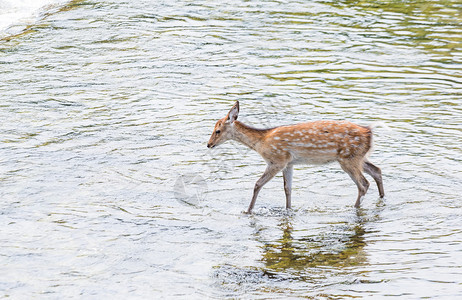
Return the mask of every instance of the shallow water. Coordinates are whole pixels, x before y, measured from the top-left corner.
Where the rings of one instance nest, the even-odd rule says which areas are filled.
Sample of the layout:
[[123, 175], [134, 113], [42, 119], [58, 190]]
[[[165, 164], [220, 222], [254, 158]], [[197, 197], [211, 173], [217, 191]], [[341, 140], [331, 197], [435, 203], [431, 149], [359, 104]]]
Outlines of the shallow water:
[[[462, 295], [462, 205], [460, 200], [462, 176], [462, 15], [459, 1], [406, 1], [147, 1], [73, 1], [52, 11], [19, 34], [0, 41], [0, 197], [0, 243], [0, 296], [14, 298], [143, 298], [150, 297], [283, 299], [287, 298], [346, 299], [351, 298], [454, 299]], [[376, 128], [375, 150], [370, 159], [383, 169], [386, 197], [379, 200], [376, 185], [372, 185], [359, 210], [353, 209], [357, 188], [336, 164], [324, 166], [299, 166], [294, 170], [293, 211], [286, 212], [281, 175], [269, 182], [260, 193], [253, 216], [241, 214], [250, 201], [253, 185], [266, 166], [259, 155], [231, 142], [210, 151], [205, 146], [216, 120], [224, 116], [235, 100], [241, 100], [240, 120], [260, 128], [320, 119], [346, 119], [362, 124], [385, 122], [389, 128]]]
[[20, 33], [34, 25], [38, 21], [46, 17], [48, 14], [53, 13], [58, 9], [71, 1], [67, 0], [0, 0], [0, 39], [8, 38]]

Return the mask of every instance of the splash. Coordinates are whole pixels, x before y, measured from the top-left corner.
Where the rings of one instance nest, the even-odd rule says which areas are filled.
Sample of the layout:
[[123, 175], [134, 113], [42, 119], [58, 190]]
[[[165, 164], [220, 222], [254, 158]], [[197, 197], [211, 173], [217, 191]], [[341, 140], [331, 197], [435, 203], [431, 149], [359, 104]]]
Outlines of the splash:
[[44, 12], [51, 8], [65, 3], [70, 1], [58, 0], [0, 0], [0, 38], [5, 38], [5, 37], [17, 34], [23, 31], [26, 27], [31, 25], [38, 21], [44, 14]]

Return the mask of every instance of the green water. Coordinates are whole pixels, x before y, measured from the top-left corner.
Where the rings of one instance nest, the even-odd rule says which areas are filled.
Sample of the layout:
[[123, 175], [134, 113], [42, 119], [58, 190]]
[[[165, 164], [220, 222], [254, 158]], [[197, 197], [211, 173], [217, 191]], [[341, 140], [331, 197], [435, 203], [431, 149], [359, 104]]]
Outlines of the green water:
[[[280, 299], [295, 298], [336, 299], [362, 298], [455, 299], [462, 296], [462, 186], [462, 5], [457, 1], [144, 1], [73, 1], [62, 7], [54, 8], [20, 34], [0, 40], [0, 225], [0, 297], [15, 299], [44, 298], [95, 298]], [[380, 200], [373, 184], [358, 211], [353, 207], [357, 191], [351, 179], [336, 165], [295, 167], [291, 212], [286, 212], [282, 176], [277, 176], [262, 189], [252, 216], [240, 213], [249, 205], [254, 183], [264, 171], [265, 162], [255, 153], [231, 141], [211, 151], [205, 147], [216, 121], [225, 115], [236, 99], [241, 102], [240, 121], [260, 128], [321, 119], [349, 120], [364, 125], [379, 121], [389, 126], [375, 131], [375, 149], [370, 160], [382, 168], [386, 197]]]

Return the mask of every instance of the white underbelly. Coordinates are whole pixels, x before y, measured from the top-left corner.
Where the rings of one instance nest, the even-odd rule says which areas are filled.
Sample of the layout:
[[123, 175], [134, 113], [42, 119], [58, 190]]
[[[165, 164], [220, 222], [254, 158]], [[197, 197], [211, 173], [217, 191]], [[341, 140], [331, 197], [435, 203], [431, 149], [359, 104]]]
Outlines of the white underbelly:
[[327, 149], [323, 150], [301, 151], [290, 151], [292, 156], [291, 164], [323, 164], [331, 162], [337, 160], [337, 153], [336, 149]]

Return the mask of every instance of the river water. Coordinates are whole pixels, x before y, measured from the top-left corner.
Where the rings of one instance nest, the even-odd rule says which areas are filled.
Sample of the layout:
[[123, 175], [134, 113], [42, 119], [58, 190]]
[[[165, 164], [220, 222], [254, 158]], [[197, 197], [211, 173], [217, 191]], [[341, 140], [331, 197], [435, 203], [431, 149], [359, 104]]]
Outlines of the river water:
[[[82, 299], [211, 298], [285, 299], [290, 298], [339, 299], [361, 298], [454, 299], [462, 297], [462, 7], [459, 0], [409, 1], [213, 1], [93, 0], [62, 2], [41, 9], [39, 16], [13, 33], [4, 29], [0, 43], [0, 245], [0, 297], [15, 299]], [[320, 119], [350, 120], [364, 125], [383, 121], [389, 128], [376, 128], [373, 162], [382, 168], [386, 195], [382, 200], [373, 184], [359, 209], [353, 208], [357, 188], [337, 164], [318, 166], [297, 166], [294, 171], [293, 210], [286, 213], [282, 179], [280, 174], [262, 189], [252, 216], [242, 214], [249, 204], [254, 184], [266, 166], [258, 155], [231, 141], [210, 151], [205, 147], [216, 120], [224, 116], [236, 99], [241, 102], [240, 120], [260, 128]]]

